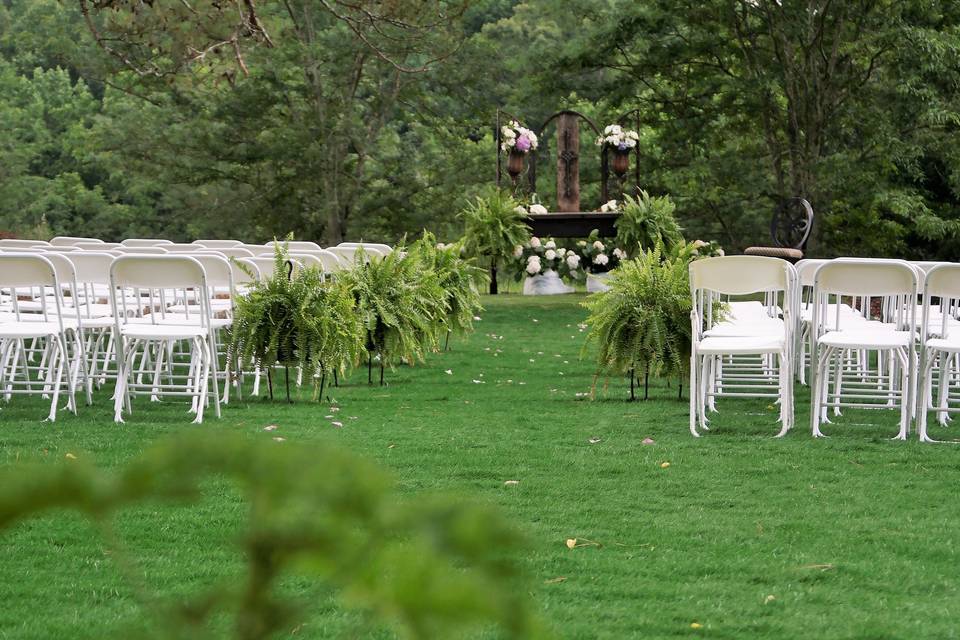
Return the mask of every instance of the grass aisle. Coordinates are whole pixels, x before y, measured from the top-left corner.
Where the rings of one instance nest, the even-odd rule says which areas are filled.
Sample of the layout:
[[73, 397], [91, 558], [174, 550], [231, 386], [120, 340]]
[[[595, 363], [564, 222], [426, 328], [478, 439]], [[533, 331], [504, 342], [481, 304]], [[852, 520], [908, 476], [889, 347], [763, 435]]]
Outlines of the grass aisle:
[[[648, 402], [627, 403], [625, 383], [616, 379], [596, 402], [577, 396], [590, 390], [593, 366], [578, 359], [584, 336], [579, 296], [538, 299], [505, 296], [485, 300], [487, 309], [472, 338], [452, 343], [453, 351], [432, 356], [425, 365], [387, 372], [388, 387], [368, 387], [362, 370], [333, 393], [337, 403], [255, 401], [229, 405], [221, 419], [198, 428], [247, 432], [271, 446], [274, 435], [293, 441], [330, 439], [391, 467], [403, 490], [452, 492], [498, 504], [527, 532], [531, 544], [521, 560], [530, 576], [533, 594], [555, 628], [567, 638], [960, 638], [960, 552], [955, 541], [960, 522], [954, 488], [960, 480], [957, 448], [887, 441], [895, 431], [895, 417], [884, 412], [852, 412], [824, 430], [835, 437], [816, 442], [807, 435], [806, 394], [798, 396], [798, 428], [784, 440], [774, 440], [776, 412], [764, 402], [723, 402], [711, 433], [696, 441], [687, 432], [687, 404], [659, 380]], [[57, 514], [23, 524], [0, 539], [0, 638], [103, 637], [105, 629], [123, 629], [138, 617], [138, 607], [92, 528], [80, 518]], [[150, 505], [124, 513], [117, 525], [148, 584], [166, 597], [227, 579], [240, 563], [228, 545], [245, 508], [234, 492], [214, 484], [201, 507]], [[69, 452], [110, 466], [122, 463], [160, 436], [192, 427], [182, 404], [153, 405], [139, 397], [127, 425], [113, 425], [108, 393], [100, 393], [94, 406], [53, 424], [42, 423], [43, 402], [21, 398], [0, 409], [0, 465], [24, 458], [60, 460]], [[298, 638], [337, 637], [355, 621], [320, 594], [308, 594], [322, 611], [299, 630]], [[598, 543], [567, 549], [567, 538]], [[293, 580], [287, 587], [299, 594], [305, 586]]]

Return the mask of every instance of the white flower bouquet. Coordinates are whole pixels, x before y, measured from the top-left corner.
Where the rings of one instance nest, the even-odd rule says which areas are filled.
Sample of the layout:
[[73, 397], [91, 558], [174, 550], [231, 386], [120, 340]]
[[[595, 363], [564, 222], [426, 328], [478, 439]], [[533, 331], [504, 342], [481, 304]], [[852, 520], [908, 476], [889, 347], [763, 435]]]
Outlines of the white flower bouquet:
[[598, 230], [593, 230], [587, 239], [578, 241], [577, 250], [583, 263], [583, 269], [592, 274], [606, 273], [616, 268], [627, 256], [626, 252], [619, 247], [614, 246], [610, 240], [605, 241], [599, 238]]
[[627, 151], [634, 148], [638, 144], [639, 138], [637, 131], [623, 129], [620, 125], [614, 124], [606, 126], [603, 134], [597, 138], [596, 144], [601, 147], [606, 146], [619, 151]]
[[531, 130], [521, 126], [517, 121], [512, 121], [507, 125], [501, 126], [501, 150], [505, 152], [511, 152], [515, 151], [525, 154], [538, 148], [538, 138]]
[[513, 257], [516, 268], [515, 276], [518, 281], [525, 277], [532, 277], [546, 274], [549, 271], [553, 271], [563, 279], [570, 280], [583, 280], [585, 276], [581, 263], [582, 259], [576, 251], [559, 247], [554, 239], [550, 238], [543, 239], [533, 236], [525, 245], [518, 245], [514, 248]]

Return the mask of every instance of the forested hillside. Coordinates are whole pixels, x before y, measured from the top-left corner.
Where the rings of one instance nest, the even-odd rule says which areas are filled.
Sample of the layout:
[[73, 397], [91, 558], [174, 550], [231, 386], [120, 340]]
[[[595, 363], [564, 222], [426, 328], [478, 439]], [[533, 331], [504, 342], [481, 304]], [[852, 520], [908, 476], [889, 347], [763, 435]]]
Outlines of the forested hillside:
[[[811, 253], [957, 258], [960, 242], [960, 4], [954, 0], [697, 0], [397, 0], [389, 3], [339, 0], [0, 0], [0, 232], [30, 237], [66, 234], [104, 237], [162, 236], [177, 240], [216, 235], [261, 240], [293, 231], [297, 237], [330, 241], [360, 237], [393, 241], [428, 227], [444, 240], [462, 233], [457, 213], [468, 199], [494, 182], [497, 107], [535, 127], [559, 108], [576, 108], [602, 126], [635, 109], [640, 126], [641, 187], [655, 194], [670, 193], [688, 236], [718, 241], [732, 250], [767, 240], [770, 213], [783, 198], [799, 194], [812, 201], [818, 216]], [[584, 161], [584, 208], [600, 207], [589, 163]], [[540, 200], [551, 206], [551, 176], [543, 175]], [[592, 140], [583, 137], [583, 157], [593, 153]]]

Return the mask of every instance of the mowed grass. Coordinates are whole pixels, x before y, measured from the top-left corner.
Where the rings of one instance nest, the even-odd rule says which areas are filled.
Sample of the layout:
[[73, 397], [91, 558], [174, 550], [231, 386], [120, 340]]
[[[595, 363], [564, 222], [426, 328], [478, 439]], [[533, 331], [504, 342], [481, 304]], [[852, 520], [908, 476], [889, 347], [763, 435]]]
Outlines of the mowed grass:
[[[245, 401], [227, 406], [222, 419], [191, 426], [183, 405], [134, 400], [134, 413], [124, 425], [113, 424], [108, 392], [98, 394], [95, 405], [49, 425], [41, 400], [18, 398], [0, 410], [0, 465], [27, 458], [60, 462], [69, 451], [109, 468], [123, 463], [157, 439], [184, 430], [241, 431], [263, 440], [263, 446], [285, 446], [272, 440], [334, 442], [388, 466], [403, 492], [443, 492], [500, 505], [530, 541], [516, 559], [528, 576], [530, 595], [561, 638], [954, 638], [960, 636], [960, 512], [955, 490], [960, 482], [960, 450], [951, 445], [933, 446], [889, 441], [896, 429], [894, 411], [852, 411], [824, 429], [834, 437], [815, 441], [808, 434], [807, 394], [799, 393], [796, 431], [776, 441], [776, 411], [765, 401], [721, 401], [709, 435], [695, 441], [687, 431], [687, 401], [676, 401], [676, 383], [655, 382], [651, 401], [628, 403], [626, 383], [614, 379], [594, 402], [582, 396], [593, 384], [593, 362], [578, 359], [583, 342], [581, 296], [539, 298], [491, 297], [475, 334], [422, 365], [388, 371], [386, 387], [368, 386], [362, 370], [332, 392], [335, 403]], [[52, 513], [0, 534], [0, 638], [98, 638], [149, 623], [96, 530], [76, 514]], [[169, 599], [229, 580], [242, 566], [232, 543], [245, 512], [242, 500], [228, 487], [213, 483], [203, 502], [194, 506], [146, 505], [123, 513], [115, 526], [133, 559], [135, 573], [151, 591]], [[357, 631], [356, 616], [339, 608], [333, 595], [293, 578], [284, 588], [307, 602], [312, 614], [295, 631], [298, 638], [366, 637], [369, 630]], [[585, 545], [570, 550], [564, 542], [571, 537]], [[950, 437], [950, 430], [936, 429], [935, 437]]]

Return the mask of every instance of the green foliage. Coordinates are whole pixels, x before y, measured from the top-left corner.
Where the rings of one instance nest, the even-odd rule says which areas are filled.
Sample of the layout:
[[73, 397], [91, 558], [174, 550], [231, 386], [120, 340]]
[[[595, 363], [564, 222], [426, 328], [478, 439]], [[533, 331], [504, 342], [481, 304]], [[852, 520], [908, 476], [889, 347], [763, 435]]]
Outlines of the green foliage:
[[483, 310], [480, 300], [480, 288], [487, 280], [486, 272], [474, 265], [474, 259], [463, 257], [463, 241], [445, 245], [437, 242], [435, 237], [432, 233], [425, 231], [422, 237], [412, 245], [411, 250], [416, 252], [422, 262], [424, 269], [436, 274], [438, 286], [446, 293], [447, 314], [446, 323], [447, 330], [462, 334], [473, 332], [473, 319]]
[[633, 260], [624, 261], [607, 283], [611, 290], [592, 295], [583, 304], [589, 311], [587, 345], [596, 344], [598, 373], [627, 374], [635, 370], [646, 370], [665, 376], [680, 376], [688, 369], [691, 345], [690, 313], [692, 308], [688, 266], [697, 253], [692, 245], [679, 245], [672, 254], [665, 255], [659, 246], [642, 252]]
[[490, 190], [485, 196], [479, 196], [459, 214], [464, 221], [464, 246], [469, 255], [488, 258], [493, 266], [499, 265], [506, 257], [511, 255], [517, 245], [524, 245], [530, 239], [530, 232], [525, 222], [526, 213], [509, 193], [499, 190]]
[[438, 274], [425, 266], [420, 252], [415, 250], [407, 252], [400, 246], [385, 257], [371, 260], [367, 265], [359, 261], [350, 269], [339, 273], [338, 278], [353, 294], [367, 334], [367, 348], [370, 354], [379, 356], [382, 364], [393, 364], [399, 361], [411, 363], [423, 359], [426, 352], [438, 349], [440, 336], [447, 332], [449, 307], [447, 294], [441, 286]]
[[244, 360], [252, 359], [265, 368], [275, 364], [299, 367], [312, 378], [314, 373], [335, 370], [344, 372], [358, 361], [364, 346], [365, 331], [351, 291], [346, 285], [335, 278], [325, 282], [321, 271], [315, 267], [299, 268], [290, 275], [286, 244], [276, 242], [274, 271], [269, 278], [252, 283], [247, 293], [238, 297], [231, 338], [233, 350]]
[[[295, 445], [220, 433], [191, 435], [157, 444], [115, 472], [104, 471], [83, 460], [68, 460], [55, 466], [14, 465], [4, 469], [0, 486], [0, 531], [51, 509], [73, 509], [89, 517], [102, 533], [111, 558], [132, 585], [141, 591], [141, 605], [157, 624], [155, 637], [211, 637], [227, 618], [232, 624], [231, 636], [240, 640], [275, 638], [310, 613], [309, 602], [292, 597], [280, 587], [291, 577], [319, 582], [339, 593], [342, 604], [360, 611], [367, 620], [390, 624], [403, 638], [457, 637], [479, 625], [494, 625], [509, 638], [541, 637], [543, 633], [518, 585], [518, 572], [502, 554], [520, 545], [518, 534], [497, 512], [456, 499], [409, 499], [396, 495], [387, 476], [371, 463], [327, 445]], [[245, 572], [228, 582], [168, 606], [145, 593], [141, 571], [113, 533], [114, 516], [143, 502], [199, 502], [211, 477], [228, 479], [237, 485], [249, 505], [246, 523], [236, 539], [246, 563]]]
[[674, 217], [675, 205], [668, 196], [651, 197], [646, 191], [641, 189], [637, 197], [625, 196], [621, 213], [615, 223], [617, 234], [617, 243], [632, 257], [640, 251], [662, 247], [668, 252], [683, 242], [682, 230]]

